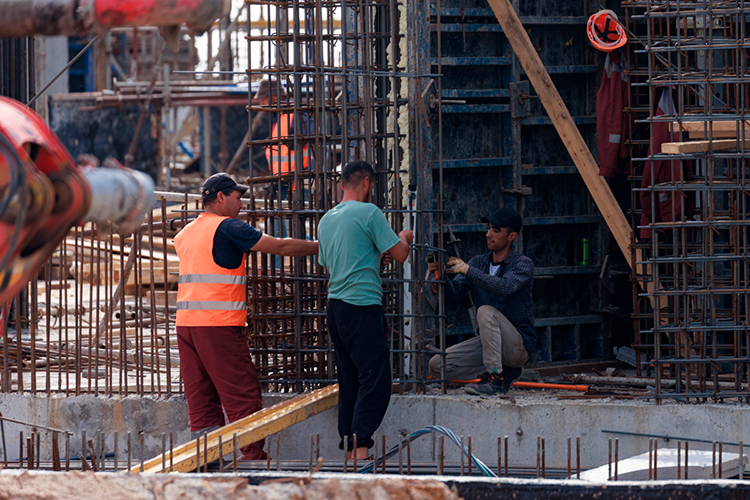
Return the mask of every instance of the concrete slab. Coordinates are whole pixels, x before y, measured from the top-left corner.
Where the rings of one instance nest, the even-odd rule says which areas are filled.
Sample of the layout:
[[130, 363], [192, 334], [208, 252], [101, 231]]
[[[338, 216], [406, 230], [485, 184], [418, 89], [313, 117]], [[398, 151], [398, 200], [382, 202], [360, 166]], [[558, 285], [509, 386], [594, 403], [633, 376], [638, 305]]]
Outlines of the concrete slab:
[[[704, 439], [710, 443], [691, 443], [690, 451], [711, 450], [710, 441], [739, 442], [750, 433], [750, 407], [738, 403], [690, 405], [666, 402], [657, 406], [651, 401], [623, 401], [601, 400], [571, 401], [557, 400], [556, 394], [513, 389], [511, 393], [515, 399], [481, 398], [464, 395], [414, 395], [394, 396], [383, 423], [375, 436], [380, 450], [381, 436], [385, 435], [388, 448], [407, 435], [428, 425], [443, 425], [464, 438], [472, 437], [472, 448], [477, 457], [494, 468], [497, 461], [497, 437], [508, 436], [510, 465], [536, 466], [537, 436], [545, 437], [546, 466], [566, 468], [567, 464], [567, 439], [572, 438], [573, 464], [575, 464], [575, 437], [580, 438], [582, 468], [587, 469], [607, 463], [607, 440], [611, 435], [601, 432], [609, 430]], [[76, 436], [70, 443], [72, 457], [80, 453], [79, 433], [85, 429], [89, 438], [99, 430], [107, 437], [106, 450], [113, 451], [112, 433], [118, 431], [120, 456], [124, 457], [126, 433], [131, 431], [134, 442], [139, 440], [139, 432], [144, 432], [144, 455], [147, 460], [161, 452], [161, 435], [172, 431], [176, 445], [189, 438], [186, 400], [181, 396], [164, 399], [148, 397], [111, 398], [90, 396], [70, 397], [46, 397], [0, 393], [0, 414], [37, 425], [49, 426], [74, 432]], [[337, 413], [335, 409], [304, 421], [267, 440], [266, 449], [275, 461], [277, 446], [282, 460], [309, 458], [311, 436], [320, 435], [320, 454], [326, 460], [341, 460], [344, 456], [338, 448]], [[411, 443], [412, 461], [434, 462], [437, 458], [439, 438], [429, 434]], [[620, 456], [636, 456], [649, 451], [649, 437], [618, 436]], [[6, 442], [10, 459], [17, 459], [19, 447], [19, 430], [28, 435], [30, 428], [5, 422]], [[456, 463], [460, 461], [459, 449], [446, 440], [445, 461]], [[42, 459], [49, 458], [51, 437], [42, 432]], [[265, 394], [264, 405], [269, 406], [292, 395]], [[133, 462], [140, 459], [140, 443], [133, 446]], [[675, 446], [669, 440], [659, 439], [659, 449]], [[724, 454], [738, 452], [736, 447], [724, 446]]]
[[[714, 457], [713, 451], [697, 450], [690, 449], [688, 453], [688, 471], [687, 478], [692, 479], [714, 479], [719, 478], [719, 469], [722, 477], [727, 478], [739, 476], [739, 453], [722, 453], [720, 464], [718, 456]], [[684, 449], [678, 454], [677, 448], [657, 449], [656, 458], [657, 478], [666, 480], [671, 479], [681, 479], [685, 477], [685, 453]], [[648, 452], [643, 454], [621, 460], [617, 464], [617, 474], [618, 480], [650, 480], [649, 474], [653, 474], [652, 468], [653, 458]], [[610, 468], [609, 464], [581, 473], [581, 479], [605, 482], [610, 480], [610, 469], [614, 479], [615, 463]], [[748, 456], [743, 454], [742, 459], [743, 464], [748, 464]]]

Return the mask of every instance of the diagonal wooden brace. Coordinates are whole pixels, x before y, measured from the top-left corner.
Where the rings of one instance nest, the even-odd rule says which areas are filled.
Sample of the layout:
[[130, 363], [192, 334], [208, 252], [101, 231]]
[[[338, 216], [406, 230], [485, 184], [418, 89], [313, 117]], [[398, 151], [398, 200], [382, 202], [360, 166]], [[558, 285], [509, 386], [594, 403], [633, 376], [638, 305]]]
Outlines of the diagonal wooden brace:
[[519, 18], [508, 0], [488, 0], [490, 6], [494, 12], [504, 32], [556, 129], [614, 237], [624, 256], [632, 267], [632, 257], [629, 247], [631, 239], [631, 228], [625, 216], [619, 207], [608, 185], [598, 172], [598, 166], [545, 68]]
[[[508, 0], [488, 0], [509, 42], [537, 93], [540, 100], [568, 151], [612, 234], [631, 268], [636, 271], [636, 276], [650, 275], [650, 266], [636, 263], [643, 260], [639, 249], [636, 253], [635, 263], [629, 247], [631, 240], [631, 228], [624, 214], [618, 205], [608, 185], [598, 172], [598, 166], [542, 62], [519, 18]], [[660, 309], [666, 306], [665, 297], [652, 295], [657, 285], [651, 281], [647, 281], [643, 287], [648, 293], [652, 306]]]

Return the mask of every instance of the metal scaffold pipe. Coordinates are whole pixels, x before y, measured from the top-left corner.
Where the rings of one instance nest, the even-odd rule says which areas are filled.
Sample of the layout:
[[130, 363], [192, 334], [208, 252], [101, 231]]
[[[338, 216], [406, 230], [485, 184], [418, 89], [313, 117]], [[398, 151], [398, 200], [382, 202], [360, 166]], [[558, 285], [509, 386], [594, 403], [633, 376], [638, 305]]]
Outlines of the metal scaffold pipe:
[[78, 2], [71, 0], [0, 0], [0, 38], [13, 38], [37, 35], [54, 35], [85, 36], [102, 34], [115, 27], [132, 27], [145, 26], [170, 27], [186, 24], [190, 25], [196, 32], [201, 33], [210, 27], [213, 21], [228, 14], [230, 7], [230, 0], [149, 0], [134, 2], [126, 2], [118, 0], [85, 0]]

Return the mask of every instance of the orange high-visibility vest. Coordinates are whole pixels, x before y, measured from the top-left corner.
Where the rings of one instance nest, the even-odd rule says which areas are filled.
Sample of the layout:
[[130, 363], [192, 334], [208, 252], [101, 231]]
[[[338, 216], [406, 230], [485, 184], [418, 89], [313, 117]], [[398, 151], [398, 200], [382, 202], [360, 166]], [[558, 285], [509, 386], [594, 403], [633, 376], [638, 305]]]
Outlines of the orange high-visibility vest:
[[[272, 175], [291, 173], [295, 172], [295, 155], [294, 150], [291, 150], [287, 144], [274, 144], [266, 147], [265, 153]], [[293, 134], [292, 125], [294, 113], [282, 113], [272, 129], [271, 139], [276, 141], [290, 137]], [[303, 160], [303, 169], [309, 169], [309, 163], [308, 148], [306, 144], [302, 152]]]
[[175, 247], [179, 260], [179, 271], [176, 326], [247, 326], [245, 256], [243, 256], [242, 263], [238, 268], [230, 270], [221, 267], [214, 262], [212, 251], [214, 237], [219, 225], [229, 217], [203, 213], [197, 219], [186, 226], [174, 239]]

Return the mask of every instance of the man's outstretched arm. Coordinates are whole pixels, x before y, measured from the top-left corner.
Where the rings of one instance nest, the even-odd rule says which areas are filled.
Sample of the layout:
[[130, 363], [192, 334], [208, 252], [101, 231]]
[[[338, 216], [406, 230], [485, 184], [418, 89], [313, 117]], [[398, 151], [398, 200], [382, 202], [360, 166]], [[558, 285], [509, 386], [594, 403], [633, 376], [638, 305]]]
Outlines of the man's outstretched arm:
[[317, 240], [305, 240], [290, 238], [279, 238], [263, 234], [258, 242], [252, 247], [251, 251], [257, 251], [276, 255], [293, 256], [302, 256], [317, 255], [319, 247]]

